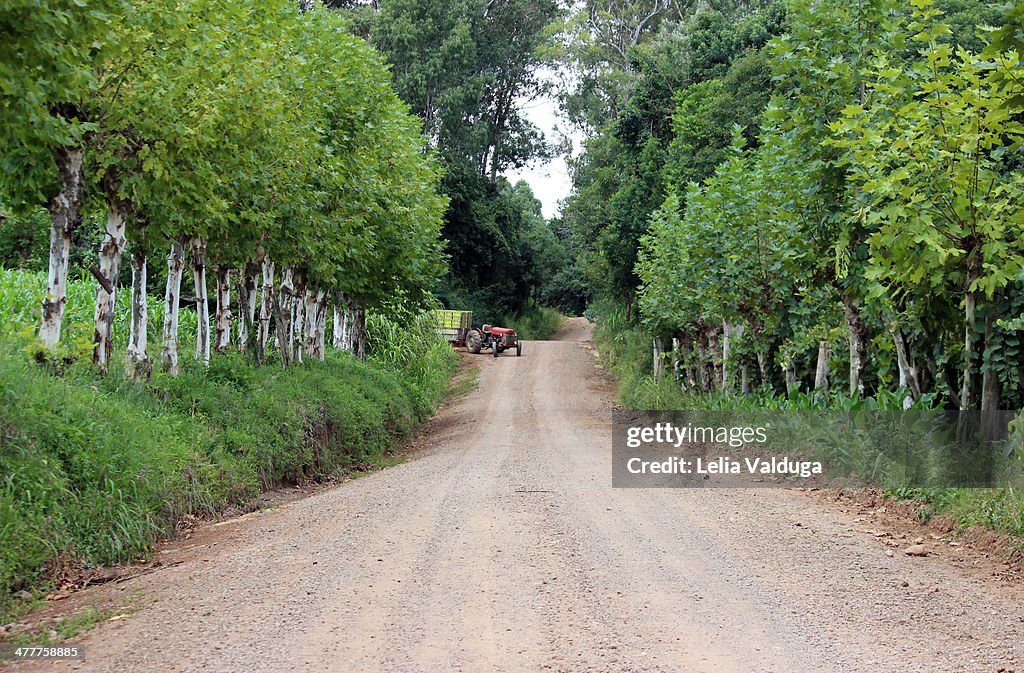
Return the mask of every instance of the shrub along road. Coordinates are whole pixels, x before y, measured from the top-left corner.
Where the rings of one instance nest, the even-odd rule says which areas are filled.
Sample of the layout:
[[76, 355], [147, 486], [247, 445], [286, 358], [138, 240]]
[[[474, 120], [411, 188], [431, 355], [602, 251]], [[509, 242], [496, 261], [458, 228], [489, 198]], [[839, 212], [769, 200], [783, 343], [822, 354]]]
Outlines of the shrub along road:
[[442, 411], [421, 439], [416, 459], [282, 507], [203, 529], [163, 554], [178, 564], [138, 578], [78, 594], [70, 602], [108, 601], [142, 594], [141, 608], [74, 639], [87, 647], [85, 661], [21, 666], [21, 670], [143, 671], [735, 671], [739, 672], [852, 671], [1005, 671], [1024, 669], [1024, 628], [1019, 587], [1004, 586], [940, 557], [915, 558], [891, 552], [851, 515], [831, 510], [799, 492], [776, 490], [612, 490], [610, 483], [610, 395], [594, 363], [586, 321], [574, 320], [551, 342], [527, 342], [521, 358], [480, 356], [479, 390]]

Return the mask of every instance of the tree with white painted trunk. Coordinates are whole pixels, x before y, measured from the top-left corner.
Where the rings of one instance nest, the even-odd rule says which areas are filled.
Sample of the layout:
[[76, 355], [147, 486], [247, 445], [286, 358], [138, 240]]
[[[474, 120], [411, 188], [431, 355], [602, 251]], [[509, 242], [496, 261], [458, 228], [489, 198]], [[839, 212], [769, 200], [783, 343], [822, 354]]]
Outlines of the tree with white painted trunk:
[[127, 243], [126, 232], [128, 219], [131, 215], [130, 205], [118, 195], [120, 184], [116, 170], [108, 170], [103, 180], [108, 210], [105, 225], [104, 235], [99, 248], [99, 265], [93, 271], [97, 281], [97, 290], [94, 314], [94, 346], [93, 361], [103, 372], [108, 368], [113, 348], [113, 328], [117, 286], [119, 281], [121, 262]]
[[211, 350], [209, 304], [207, 288], [206, 265], [206, 255], [207, 243], [205, 237], [199, 236], [189, 241], [189, 264], [192, 274], [196, 303], [195, 308], [198, 322], [197, 335], [195, 347], [195, 357], [205, 365], [209, 364]]
[[180, 373], [179, 360], [179, 344], [178, 340], [181, 291], [181, 284], [185, 266], [185, 248], [181, 241], [174, 240], [169, 245], [169, 252], [167, 258], [167, 277], [165, 289], [161, 360], [164, 368], [171, 376], [176, 376]]
[[259, 362], [265, 362], [267, 358], [267, 349], [270, 337], [273, 312], [275, 287], [274, 286], [274, 263], [269, 256], [264, 254], [261, 266], [261, 273], [262, 283], [260, 293], [260, 309], [257, 336], [257, 358]]
[[231, 344], [231, 336], [232, 314], [230, 306], [230, 269], [225, 266], [218, 266], [215, 273], [216, 279], [216, 300], [214, 349], [218, 352], [222, 353], [227, 351]]
[[238, 302], [239, 310], [237, 334], [237, 348], [243, 352], [251, 352], [253, 348], [253, 329], [256, 318], [256, 309], [258, 297], [257, 291], [261, 267], [261, 262], [257, 260], [246, 263], [239, 277], [238, 288]]
[[[83, 16], [83, 33], [112, 48], [96, 50], [75, 81], [59, 82], [61, 64], [53, 63], [55, 82], [35, 82], [24, 72], [24, 91], [45, 94], [39, 107], [1, 92], [5, 111], [26, 112], [21, 136], [0, 135], [5, 165], [43, 168], [22, 184], [17, 181], [32, 172], [0, 178], [3, 191], [50, 201], [53, 213], [50, 280], [40, 326], [41, 342], [50, 347], [59, 342], [71, 239], [83, 205], [107, 201], [104, 237], [96, 267], [95, 359], [102, 369], [111, 361], [117, 287], [124, 262], [132, 269], [132, 314], [127, 332], [129, 369], [136, 377], [149, 375], [147, 286], [149, 256], [167, 254], [160, 361], [173, 377], [182, 369], [179, 338], [182, 304], [195, 306], [198, 322], [194, 357], [203, 363], [235, 343], [266, 361], [270, 334], [276, 329], [282, 362], [325, 357], [329, 299], [345, 292], [345, 347], [365, 357], [365, 312], [401, 298], [404, 308], [421, 303], [444, 268], [439, 231], [445, 200], [436, 194], [438, 170], [414, 119], [394, 94], [383, 61], [336, 16], [313, 6], [301, 12], [288, 0], [233, 3], [226, 0], [156, 0], [133, 4], [108, 2], [110, 16]], [[53, 45], [36, 50], [27, 31], [0, 46], [0, 54], [18, 61], [9, 44], [41, 58]], [[20, 18], [43, 34], [61, 22], [29, 13]], [[66, 63], [80, 62], [82, 41], [65, 27], [70, 39]], [[187, 264], [193, 297], [182, 297], [181, 284]], [[45, 6], [60, 14], [63, 4], [49, 1]], [[46, 193], [43, 184], [61, 187]]]

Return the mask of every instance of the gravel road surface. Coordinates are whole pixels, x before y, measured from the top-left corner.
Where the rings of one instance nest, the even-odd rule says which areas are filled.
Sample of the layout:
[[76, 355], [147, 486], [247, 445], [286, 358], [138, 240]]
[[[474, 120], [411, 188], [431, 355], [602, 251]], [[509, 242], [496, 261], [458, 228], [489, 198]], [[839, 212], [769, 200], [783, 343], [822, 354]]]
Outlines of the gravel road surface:
[[178, 563], [132, 580], [80, 593], [72, 600], [134, 600], [141, 608], [100, 624], [76, 641], [87, 648], [84, 661], [10, 665], [11, 670], [272, 672], [300, 671], [407, 672], [777, 672], [1024, 672], [1024, 614], [1019, 587], [1004, 586], [936, 556], [916, 559], [885, 547], [859, 520], [801, 492], [763, 489], [612, 490], [609, 422], [612, 397], [595, 364], [586, 320], [570, 321], [557, 341], [524, 343], [523, 357], [479, 355], [479, 388], [434, 418], [414, 459], [281, 507], [211, 526], [164, 552]]

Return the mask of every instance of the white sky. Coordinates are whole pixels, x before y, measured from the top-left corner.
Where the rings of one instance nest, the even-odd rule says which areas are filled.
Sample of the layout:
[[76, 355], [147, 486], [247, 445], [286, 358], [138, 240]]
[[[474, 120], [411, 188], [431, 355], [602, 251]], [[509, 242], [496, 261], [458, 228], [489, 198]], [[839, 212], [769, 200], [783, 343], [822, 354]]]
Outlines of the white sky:
[[[504, 172], [505, 177], [513, 184], [522, 179], [528, 182], [537, 198], [541, 201], [545, 218], [557, 216], [561, 208], [559, 201], [567, 196], [571, 189], [571, 182], [564, 157], [558, 157], [549, 162], [534, 161], [523, 169]], [[545, 96], [522, 105], [526, 117], [538, 127], [550, 142], [559, 139], [554, 129], [558, 127], [564, 131], [569, 125], [565, 122], [559, 120], [559, 104], [553, 97]], [[578, 152], [580, 141], [579, 137], [573, 137], [573, 150]]]

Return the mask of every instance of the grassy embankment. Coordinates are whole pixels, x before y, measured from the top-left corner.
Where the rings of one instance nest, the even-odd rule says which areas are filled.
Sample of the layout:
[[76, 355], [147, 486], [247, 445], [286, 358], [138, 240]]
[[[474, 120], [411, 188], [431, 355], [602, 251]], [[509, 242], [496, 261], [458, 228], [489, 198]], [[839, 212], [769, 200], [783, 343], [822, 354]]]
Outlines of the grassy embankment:
[[[341, 352], [285, 370], [275, 365], [255, 367], [239, 352], [215, 356], [207, 370], [186, 355], [182, 375], [174, 379], [157, 370], [150, 382], [138, 383], [124, 377], [122, 361], [115, 360], [107, 377], [100, 376], [88, 363], [93, 282], [70, 283], [65, 354], [67, 365], [39, 365], [28, 356], [43, 279], [40, 274], [0, 270], [0, 493], [0, 620], [25, 607], [28, 595], [45, 591], [49, 580], [70, 567], [116, 564], [144, 557], [155, 542], [172, 534], [177, 523], [187, 516], [208, 516], [248, 505], [263, 490], [282, 485], [317, 480], [381, 464], [396, 440], [408, 436], [438, 406], [457, 363], [451, 348], [423, 322], [401, 327], [377, 316], [368, 321], [372, 356], [366, 363]], [[195, 314], [183, 310], [182, 351], [189, 354], [195, 331]], [[126, 291], [119, 294], [116, 334], [126, 334]], [[160, 338], [160, 302], [152, 301], [149, 334]], [[160, 353], [154, 338], [150, 355]]]
[[[620, 402], [633, 409], [648, 410], [660, 409], [713, 410], [756, 410], [803, 411], [811, 409], [846, 408], [852, 403], [837, 394], [824, 403], [805, 393], [790, 399], [778, 396], [700, 395], [687, 394], [667, 378], [656, 385], [651, 377], [652, 359], [651, 336], [642, 328], [626, 322], [621, 308], [611, 305], [598, 305], [593, 311], [597, 320], [595, 336], [604, 366], [618, 383], [618, 395]], [[1018, 489], [920, 488], [896, 488], [885, 491], [889, 497], [919, 501], [918, 517], [924, 521], [939, 515], [948, 515], [954, 519], [960, 531], [976, 525], [1009, 535], [1015, 548], [1024, 549], [1024, 492]], [[896, 401], [895, 397], [891, 400], [874, 400], [880, 409]]]

